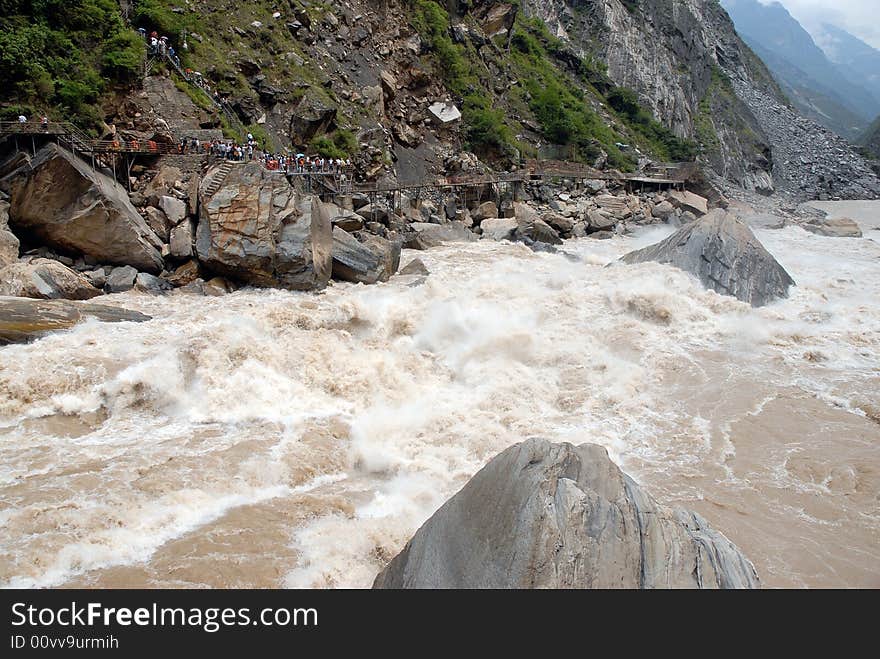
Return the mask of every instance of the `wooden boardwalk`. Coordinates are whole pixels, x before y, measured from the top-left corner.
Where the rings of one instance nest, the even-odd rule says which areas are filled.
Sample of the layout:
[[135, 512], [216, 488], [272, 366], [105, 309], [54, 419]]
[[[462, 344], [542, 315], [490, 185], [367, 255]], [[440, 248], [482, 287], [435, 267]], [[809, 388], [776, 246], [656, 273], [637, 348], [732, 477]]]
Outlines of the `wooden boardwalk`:
[[[634, 174], [598, 170], [581, 163], [543, 160], [527, 160], [520, 169], [506, 173], [495, 173], [439, 177], [387, 186], [371, 185], [354, 185], [351, 173], [332, 171], [283, 172], [291, 183], [309, 191], [332, 197], [354, 193], [366, 194], [374, 200], [380, 196], [393, 197], [408, 194], [418, 197], [429, 192], [446, 192], [459, 196], [490, 186], [498, 187], [509, 186], [515, 195], [521, 185], [527, 182], [560, 179], [608, 181], [617, 181], [629, 187], [684, 188], [685, 179], [675, 176], [676, 165], [657, 166], [653, 171]], [[69, 122], [8, 122], [0, 122], [0, 137], [15, 139], [18, 149], [22, 148], [21, 140], [36, 153], [37, 140], [53, 139], [96, 167], [98, 163], [106, 167], [110, 161], [115, 173], [117, 157], [122, 156], [127, 172], [137, 156], [190, 156], [197, 155], [209, 158], [210, 154], [196, 151], [182, 150], [177, 144], [151, 140], [121, 139], [102, 140], [91, 138]]]

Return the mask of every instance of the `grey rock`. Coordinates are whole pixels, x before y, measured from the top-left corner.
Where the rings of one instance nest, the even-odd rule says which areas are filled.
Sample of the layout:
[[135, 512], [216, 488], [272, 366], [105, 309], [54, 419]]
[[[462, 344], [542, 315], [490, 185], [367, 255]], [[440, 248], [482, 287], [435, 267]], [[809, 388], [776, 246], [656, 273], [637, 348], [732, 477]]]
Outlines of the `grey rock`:
[[4, 200], [0, 200], [0, 268], [17, 261], [19, 255], [20, 245], [19, 239], [9, 230], [8, 223], [8, 215], [9, 203]]
[[186, 219], [172, 229], [170, 233], [170, 241], [169, 243], [171, 256], [178, 259], [190, 259], [193, 255], [194, 224], [191, 219]]
[[78, 158], [55, 144], [50, 144], [39, 150], [30, 163], [12, 173], [2, 184], [11, 197], [10, 222], [13, 228], [20, 228], [54, 249], [91, 256], [101, 262], [125, 265], [129, 264], [148, 272], [160, 272], [163, 266], [160, 250], [162, 243], [130, 202], [127, 192], [114, 180], [93, 170]]
[[861, 238], [863, 234], [858, 224], [853, 220], [849, 218], [841, 218], [831, 219], [824, 218], [820, 219], [815, 219], [801, 225], [805, 230], [818, 235], [829, 237], [844, 237]]
[[58, 262], [46, 259], [38, 258], [27, 262], [14, 262], [0, 269], [0, 295], [44, 299], [58, 299], [85, 300], [101, 295], [101, 291], [91, 284], [85, 276]]
[[400, 275], [428, 275], [431, 273], [420, 258], [415, 258], [406, 265], [406, 266], [400, 269], [398, 273]]
[[157, 208], [149, 206], [144, 209], [144, 217], [148, 225], [161, 240], [168, 241], [170, 224], [164, 212]]
[[124, 292], [133, 289], [136, 279], [138, 273], [136, 269], [130, 266], [115, 267], [106, 278], [106, 290], [110, 293]]
[[364, 219], [359, 215], [353, 212], [340, 210], [335, 216], [331, 214], [331, 221], [334, 227], [338, 227], [343, 230], [352, 233], [362, 230], [364, 227]]
[[707, 287], [719, 293], [732, 296], [753, 306], [762, 306], [776, 299], [788, 297], [788, 288], [795, 283], [788, 273], [760, 243], [746, 225], [726, 210], [717, 209], [701, 219], [684, 227], [668, 238], [654, 245], [625, 255], [620, 261], [631, 264], [652, 261], [670, 264], [694, 275]]
[[665, 200], [654, 206], [650, 214], [655, 218], [665, 221], [674, 213], [675, 207], [667, 200]]
[[333, 279], [357, 283], [372, 284], [382, 281], [387, 281], [397, 270], [399, 265], [401, 246], [398, 241], [390, 241], [379, 236], [364, 232], [352, 234], [336, 226], [333, 230]]
[[594, 231], [600, 231], [612, 229], [618, 221], [617, 219], [597, 210], [591, 210], [587, 212], [587, 224], [590, 229]]
[[98, 269], [96, 270], [88, 271], [83, 273], [87, 280], [97, 289], [102, 290], [106, 283], [106, 275], [103, 269]]
[[460, 222], [452, 222], [441, 225], [426, 223], [414, 223], [410, 225], [412, 232], [406, 238], [404, 246], [409, 249], [424, 250], [451, 242], [472, 242], [477, 240], [476, 236]]
[[551, 213], [543, 216], [542, 219], [555, 230], [562, 234], [569, 234], [572, 230], [574, 226], [574, 221], [570, 218], [559, 214]]
[[496, 219], [486, 219], [481, 222], [480, 227], [482, 231], [482, 238], [498, 241], [508, 240], [513, 241], [519, 224], [515, 218], [498, 218]]
[[94, 318], [103, 322], [142, 322], [150, 320], [150, 316], [120, 308], [98, 304], [57, 300], [36, 300], [13, 297], [0, 297], [0, 344], [20, 343], [39, 338], [51, 332], [70, 328], [79, 322], [88, 318]]
[[498, 218], [499, 216], [498, 208], [495, 202], [488, 201], [481, 204], [471, 212], [472, 219], [477, 223], [479, 223], [487, 219]]
[[688, 191], [674, 191], [669, 193], [668, 197], [671, 204], [684, 212], [688, 211], [697, 217], [705, 215], [708, 211], [708, 201], [703, 197]]
[[365, 206], [371, 202], [369, 196], [363, 193], [353, 193], [351, 196], [351, 201], [353, 210], [357, 210]]
[[159, 197], [159, 207], [164, 213], [172, 225], [177, 225], [186, 217], [187, 213], [186, 203], [179, 199], [166, 195]]
[[754, 567], [738, 548], [695, 513], [664, 508], [612, 462], [603, 446], [588, 444], [577, 446], [532, 439], [510, 447], [494, 458], [420, 528], [404, 548], [374, 580], [373, 588], [756, 588], [761, 586]]
[[368, 204], [359, 208], [355, 212], [366, 221], [376, 221], [380, 222], [388, 218], [389, 212], [388, 208], [380, 204]]
[[134, 288], [139, 291], [155, 294], [163, 293], [173, 288], [172, 284], [162, 278], [146, 273], [139, 273], [136, 278]]
[[544, 221], [537, 217], [534, 217], [527, 220], [517, 220], [516, 238], [550, 245], [561, 245], [563, 242], [556, 231]]

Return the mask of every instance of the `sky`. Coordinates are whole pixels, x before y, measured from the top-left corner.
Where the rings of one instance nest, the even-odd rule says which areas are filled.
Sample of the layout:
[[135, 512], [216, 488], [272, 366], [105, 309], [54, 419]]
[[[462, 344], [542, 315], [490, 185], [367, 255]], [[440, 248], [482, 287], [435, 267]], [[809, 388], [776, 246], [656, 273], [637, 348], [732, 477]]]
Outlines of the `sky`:
[[[880, 11], [880, 0], [778, 0], [811, 34], [815, 34], [822, 22], [834, 24], [856, 36], [876, 48], [880, 49], [880, 20], [877, 15]], [[760, 0], [765, 4], [770, 4], [772, 0]]]

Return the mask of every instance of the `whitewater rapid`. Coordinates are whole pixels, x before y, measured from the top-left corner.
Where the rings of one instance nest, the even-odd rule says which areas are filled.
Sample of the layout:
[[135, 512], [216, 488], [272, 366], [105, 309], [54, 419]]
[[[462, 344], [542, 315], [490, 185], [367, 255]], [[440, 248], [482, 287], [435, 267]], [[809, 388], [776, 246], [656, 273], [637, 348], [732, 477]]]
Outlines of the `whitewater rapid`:
[[789, 299], [758, 309], [705, 290], [690, 276], [667, 266], [614, 264], [623, 253], [666, 237], [671, 229], [662, 227], [607, 241], [568, 241], [560, 254], [537, 254], [520, 245], [484, 241], [404, 254], [403, 263], [418, 255], [432, 272], [424, 283], [404, 276], [376, 286], [335, 284], [320, 295], [246, 289], [221, 298], [120, 294], [105, 301], [153, 315], [148, 323], [87, 323], [28, 345], [0, 347], [0, 583], [7, 586], [364, 587], [427, 518], [496, 452], [531, 435], [558, 441], [599, 443], [659, 500], [695, 509], [738, 544], [755, 563], [764, 583], [773, 586], [880, 586], [880, 231], [869, 227], [864, 239], [823, 238], [794, 227], [755, 233], [799, 283]]

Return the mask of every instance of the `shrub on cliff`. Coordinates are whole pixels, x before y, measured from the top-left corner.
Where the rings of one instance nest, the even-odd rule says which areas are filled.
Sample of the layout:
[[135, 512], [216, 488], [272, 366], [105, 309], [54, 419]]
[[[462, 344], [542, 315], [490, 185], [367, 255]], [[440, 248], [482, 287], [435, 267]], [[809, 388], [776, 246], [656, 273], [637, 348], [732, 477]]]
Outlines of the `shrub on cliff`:
[[0, 86], [5, 90], [3, 106], [19, 105], [71, 119], [85, 126], [95, 125], [101, 118], [97, 102], [110, 85], [129, 81], [137, 74], [142, 62], [144, 45], [138, 36], [125, 26], [116, 0], [0, 0]]

